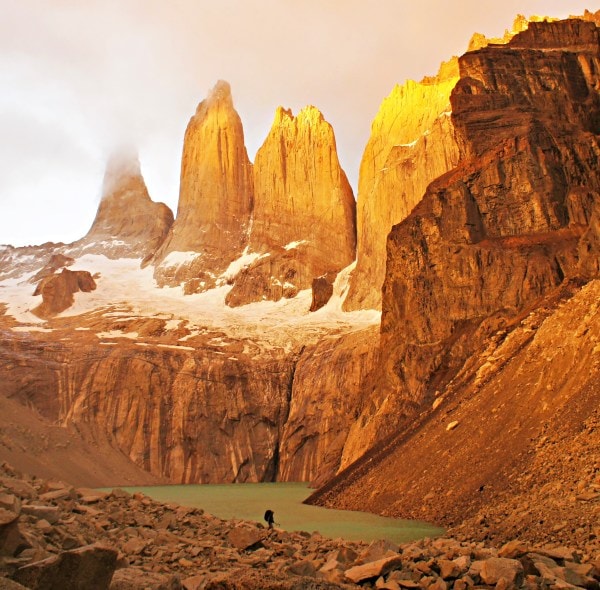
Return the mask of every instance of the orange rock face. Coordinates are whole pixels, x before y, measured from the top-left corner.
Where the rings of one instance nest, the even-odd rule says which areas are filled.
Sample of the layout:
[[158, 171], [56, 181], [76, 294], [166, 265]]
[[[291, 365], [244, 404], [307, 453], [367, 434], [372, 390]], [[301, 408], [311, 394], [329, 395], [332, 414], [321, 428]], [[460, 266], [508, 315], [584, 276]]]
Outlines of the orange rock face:
[[328, 272], [336, 273], [353, 261], [355, 250], [355, 204], [351, 187], [339, 163], [333, 130], [316, 108], [307, 106], [295, 118], [290, 111], [279, 108], [269, 135], [257, 153], [254, 165], [254, 184], [255, 194], [252, 229], [249, 244], [250, 251], [265, 255], [243, 271], [236, 280], [227, 301], [233, 306], [265, 299], [274, 300], [295, 295], [300, 290], [310, 287], [313, 279]]
[[115, 153], [108, 162], [103, 184], [101, 201], [94, 221], [87, 235], [81, 240], [71, 245], [70, 253], [83, 247], [85, 253], [99, 253], [115, 258], [123, 257], [144, 258], [152, 255], [164, 240], [173, 222], [173, 214], [165, 204], [152, 201], [141, 173], [139, 161], [135, 155], [127, 153]]
[[422, 197], [428, 184], [436, 178], [454, 167], [458, 160], [458, 149], [455, 142], [453, 125], [450, 116], [450, 93], [459, 78], [456, 58], [441, 66], [438, 76], [418, 82], [409, 81], [401, 86], [396, 86], [382, 104], [371, 128], [371, 136], [364, 153], [360, 168], [357, 209], [358, 246], [357, 251], [357, 265], [352, 278], [349, 294], [345, 302], [345, 309], [349, 311], [366, 308], [381, 308], [381, 288], [385, 274], [386, 238], [393, 225], [405, 219]]
[[598, 276], [600, 255], [599, 240], [600, 181], [597, 173], [600, 151], [598, 117], [600, 113], [598, 29], [593, 23], [574, 20], [549, 23], [533, 23], [506, 46], [490, 46], [460, 57], [461, 78], [452, 94], [453, 120], [462, 157], [459, 167], [430, 184], [425, 197], [404, 222], [394, 227], [389, 237], [387, 271], [384, 285], [381, 336], [382, 358], [374, 400], [376, 408], [363, 417], [362, 441], [373, 441], [395, 428], [399, 414], [410, 415], [455, 375], [474, 348], [485, 338], [567, 281], [585, 281]]
[[[200, 103], [186, 130], [182, 158], [180, 192], [177, 217], [166, 240], [153, 260], [156, 265], [155, 276], [160, 283], [172, 285], [186, 283], [188, 292], [201, 291], [214, 286], [216, 277], [224, 271], [231, 261], [239, 257], [247, 243], [250, 218], [253, 202], [253, 190], [252, 167], [246, 151], [241, 120], [234, 108], [229, 84], [220, 80], [205, 101]], [[186, 258], [176, 253], [191, 253]]]

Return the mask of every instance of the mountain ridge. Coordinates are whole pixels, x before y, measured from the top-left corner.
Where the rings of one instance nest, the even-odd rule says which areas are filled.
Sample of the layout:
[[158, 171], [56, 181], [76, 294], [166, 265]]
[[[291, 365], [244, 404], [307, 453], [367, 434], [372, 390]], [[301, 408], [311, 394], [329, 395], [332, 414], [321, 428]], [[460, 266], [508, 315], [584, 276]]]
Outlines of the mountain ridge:
[[[534, 476], [525, 463], [530, 454], [548, 471], [541, 479], [551, 487], [563, 481], [575, 498], [571, 517], [564, 506], [549, 511], [545, 529], [532, 525], [539, 513], [530, 508], [532, 537], [567, 522], [557, 537], [599, 551], [593, 527], [577, 524], [593, 515], [596, 504], [578, 504], [577, 494], [593, 494], [600, 481], [577, 460], [577, 474], [569, 477], [533, 446], [563, 427], [576, 444], [578, 431], [594, 426], [599, 366], [598, 278], [600, 273], [599, 84], [598, 14], [580, 20], [534, 22], [503, 44], [488, 43], [441, 67], [442, 76], [398, 87], [383, 107], [365, 154], [364, 190], [359, 189], [355, 227], [349, 186], [337, 159], [333, 130], [312, 106], [295, 116], [280, 107], [260, 158], [249, 164], [228, 84], [222, 82], [198, 108], [185, 139], [182, 176], [194, 190], [223, 176], [249, 189], [207, 211], [206, 233], [194, 234], [203, 222], [184, 228], [186, 199], [157, 254], [113, 259], [97, 252], [123, 246], [118, 235], [91, 247], [92, 242], [0, 250], [0, 300], [6, 302], [0, 317], [2, 395], [37, 409], [47, 419], [85, 430], [157, 477], [179, 482], [312, 480], [325, 485], [314, 499], [340, 506], [428, 518], [457, 528], [465, 518], [464, 535], [477, 536], [477, 519], [514, 505], [522, 512], [523, 494]], [[68, 266], [69, 272], [88, 272], [98, 288], [73, 295], [73, 305], [45, 321], [33, 316], [32, 279], [57, 276]], [[483, 535], [505, 540], [514, 534], [515, 520], [481, 528]], [[324, 282], [322, 307], [310, 313], [314, 279]], [[192, 155], [206, 143], [209, 162], [191, 166]], [[405, 457], [411, 457], [407, 482], [394, 479]], [[162, 276], [172, 286], [157, 287], [170, 256], [175, 270]], [[250, 212], [264, 207], [264, 223], [251, 224]], [[423, 116], [396, 130], [389, 120], [409, 121], [416, 112]], [[332, 215], [320, 229], [321, 206]], [[580, 475], [586, 486], [578, 492], [572, 478]], [[232, 232], [218, 230], [222, 214]], [[289, 221], [295, 203], [302, 212]], [[360, 260], [373, 255], [372, 268]], [[224, 215], [230, 205], [240, 214]]]

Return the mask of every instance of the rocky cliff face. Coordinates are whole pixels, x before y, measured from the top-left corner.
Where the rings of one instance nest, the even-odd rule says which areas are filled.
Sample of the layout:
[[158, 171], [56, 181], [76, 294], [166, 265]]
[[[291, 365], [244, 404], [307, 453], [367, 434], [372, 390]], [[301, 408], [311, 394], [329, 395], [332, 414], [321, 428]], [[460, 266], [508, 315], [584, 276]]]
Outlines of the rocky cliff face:
[[[291, 391], [293, 359], [272, 355], [268, 358], [256, 359], [233, 353], [224, 355], [222, 347], [203, 346], [196, 352], [190, 347], [163, 345], [138, 346], [124, 338], [110, 346], [99, 346], [96, 339], [81, 331], [60, 342], [20, 338], [5, 332], [2, 349], [2, 395], [35, 407], [48, 419], [83, 430], [99, 441], [108, 441], [146, 471], [174, 482], [237, 482], [274, 480], [277, 471], [280, 430], [288, 411], [288, 401]], [[155, 324], [150, 330], [159, 330]]]
[[72, 244], [70, 254], [77, 252], [98, 253], [114, 258], [130, 257], [143, 259], [152, 255], [164, 240], [173, 222], [173, 215], [170, 209], [162, 203], [152, 202], [140, 170], [140, 165], [137, 155], [125, 152], [117, 152], [108, 161], [103, 183], [101, 199], [95, 219], [87, 235], [81, 240]]
[[428, 184], [433, 180], [454, 167], [458, 160], [458, 149], [455, 142], [450, 103], [450, 93], [458, 79], [457, 59], [442, 65], [437, 76], [423, 79], [420, 83], [410, 81], [396, 87], [384, 101], [372, 125], [370, 138], [361, 161], [357, 206], [357, 223], [358, 233], [357, 264], [345, 306], [347, 311], [366, 308], [381, 308], [381, 288], [385, 274], [386, 238], [393, 225], [405, 219], [422, 197]]
[[200, 103], [186, 130], [182, 158], [180, 192], [177, 217], [166, 240], [154, 258], [156, 280], [163, 285], [184, 284], [188, 293], [206, 290], [215, 285], [215, 280], [228, 266], [230, 262], [238, 258], [246, 246], [253, 201], [252, 167], [245, 148], [242, 123], [234, 108], [229, 84], [220, 80], [205, 100]]
[[355, 204], [351, 187], [339, 163], [333, 130], [315, 107], [305, 107], [295, 118], [289, 110], [278, 108], [270, 133], [256, 155], [254, 166], [255, 199], [249, 249], [261, 256], [237, 276], [227, 299], [228, 304], [234, 306], [264, 299], [273, 300], [293, 296], [300, 290], [310, 287], [314, 278], [330, 273], [337, 273], [353, 261], [355, 252]]
[[410, 216], [390, 232], [381, 329], [381, 363], [378, 368], [372, 406], [362, 413], [355, 434], [365, 446], [397, 430], [399, 419], [432, 402], [484, 341], [540, 302], [562, 284], [583, 282], [598, 276], [598, 209], [600, 205], [600, 183], [597, 172], [600, 150], [598, 121], [600, 113], [598, 28], [591, 22], [574, 20], [550, 23], [533, 23], [506, 46], [490, 46], [460, 57], [460, 79], [452, 94], [452, 117], [462, 158], [457, 168], [436, 180]]
[[[8, 316], [0, 315], [0, 396], [36, 409], [44, 419], [85, 435], [90, 443], [115, 450], [154, 476], [174, 482], [199, 483], [322, 480], [336, 474], [347, 433], [362, 399], [360, 390], [363, 379], [372, 366], [378, 338], [377, 325], [355, 333], [332, 335], [319, 343], [311, 328], [298, 342], [305, 341], [306, 346], [285, 342], [285, 348], [269, 343], [259, 346], [250, 339], [229, 336], [220, 330], [185, 328], [187, 322], [135, 314], [120, 307], [105, 307], [79, 316], [53, 317], [42, 326], [20, 326]], [[52, 278], [73, 272], [66, 270]], [[98, 291], [106, 286], [100, 280]]]
[[368, 402], [363, 392], [365, 378], [374, 367], [377, 356], [378, 328], [374, 327], [338, 338], [328, 338], [303, 350], [296, 365], [288, 418], [282, 431], [279, 478], [285, 481], [324, 481], [336, 474], [342, 464], [342, 454], [346, 445], [349, 431], [361, 407]]

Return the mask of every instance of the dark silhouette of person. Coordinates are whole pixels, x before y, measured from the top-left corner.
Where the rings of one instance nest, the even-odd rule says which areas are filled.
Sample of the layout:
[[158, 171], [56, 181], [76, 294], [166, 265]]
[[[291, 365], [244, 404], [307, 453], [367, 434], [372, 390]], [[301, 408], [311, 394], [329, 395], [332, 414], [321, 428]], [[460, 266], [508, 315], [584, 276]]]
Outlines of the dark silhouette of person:
[[271, 509], [265, 511], [264, 519], [267, 523], [269, 529], [272, 529], [275, 521], [274, 520], [274, 513]]

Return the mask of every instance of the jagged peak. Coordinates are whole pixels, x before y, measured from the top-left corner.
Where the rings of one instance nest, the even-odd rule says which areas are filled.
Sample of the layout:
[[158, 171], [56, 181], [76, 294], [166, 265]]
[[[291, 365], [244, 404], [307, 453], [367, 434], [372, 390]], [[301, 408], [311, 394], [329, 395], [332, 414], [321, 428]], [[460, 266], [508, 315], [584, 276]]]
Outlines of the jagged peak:
[[293, 120], [294, 116], [291, 109], [287, 109], [279, 105], [276, 110], [273, 125], [277, 125], [281, 124], [285, 120]]
[[137, 150], [131, 146], [121, 146], [114, 150], [108, 158], [102, 186], [102, 199], [106, 198], [130, 183], [132, 179], [141, 179], [142, 177], [139, 158]]
[[209, 91], [207, 97], [198, 106], [196, 112], [196, 116], [202, 116], [206, 114], [210, 108], [224, 108], [233, 110], [233, 102], [230, 84], [226, 81], [222, 80], [218, 80], [214, 87]]
[[323, 115], [320, 110], [316, 107], [312, 105], [307, 105], [301, 109], [301, 110], [298, 114], [297, 118], [300, 123], [318, 124], [324, 121]]
[[[501, 45], [508, 44], [514, 36], [527, 30], [530, 23], [536, 22], [554, 22], [560, 19], [552, 17], [537, 15], [532, 15], [528, 17], [522, 14], [517, 14], [513, 22], [511, 30], [505, 29], [504, 33], [502, 37], [487, 37], [481, 33], [474, 33], [469, 42], [467, 50], [469, 52], [481, 49], [491, 44]], [[582, 18], [580, 17], [569, 17], [572, 18]]]
[[274, 127], [290, 123], [296, 125], [317, 125], [325, 121], [323, 115], [319, 109], [312, 105], [307, 105], [300, 110], [295, 117], [291, 109], [286, 109], [281, 106], [277, 107], [273, 124]]

